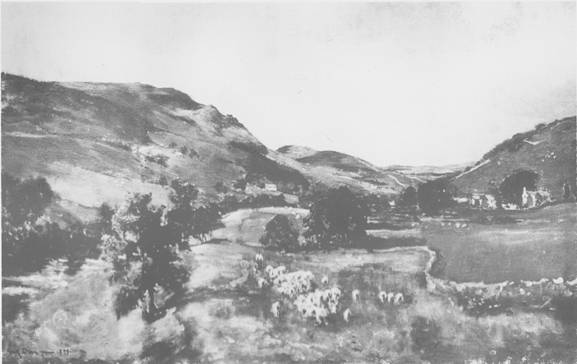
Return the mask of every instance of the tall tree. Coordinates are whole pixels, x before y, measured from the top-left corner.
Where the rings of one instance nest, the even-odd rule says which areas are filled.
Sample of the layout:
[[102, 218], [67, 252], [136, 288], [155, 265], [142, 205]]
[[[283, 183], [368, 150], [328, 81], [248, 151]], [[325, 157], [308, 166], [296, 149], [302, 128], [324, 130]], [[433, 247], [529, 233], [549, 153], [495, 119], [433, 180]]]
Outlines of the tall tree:
[[114, 234], [105, 236], [104, 243], [107, 258], [112, 261], [114, 268], [113, 280], [121, 284], [121, 288], [116, 300], [116, 312], [118, 316], [124, 315], [141, 303], [144, 318], [151, 321], [163, 314], [164, 307], [157, 307], [156, 297], [157, 291], [162, 290], [168, 295], [181, 294], [189, 273], [183, 264], [178, 252], [182, 239], [181, 231], [175, 229], [173, 225], [165, 223], [163, 208], [156, 208], [151, 205], [151, 194], [141, 195], [137, 194], [120, 208], [113, 217], [112, 222]]

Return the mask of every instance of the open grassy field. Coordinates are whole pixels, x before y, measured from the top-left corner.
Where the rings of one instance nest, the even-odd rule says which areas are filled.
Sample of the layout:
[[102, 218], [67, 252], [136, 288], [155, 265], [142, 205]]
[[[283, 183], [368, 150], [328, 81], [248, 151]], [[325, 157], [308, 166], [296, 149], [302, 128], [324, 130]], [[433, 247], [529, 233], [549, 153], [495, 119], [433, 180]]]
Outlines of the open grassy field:
[[[485, 225], [447, 219], [433, 219], [423, 222], [421, 230], [428, 246], [439, 251], [440, 258], [434, 275], [459, 282], [481, 281], [491, 283], [509, 280], [538, 280], [542, 278], [552, 278], [563, 277], [567, 279], [574, 278], [577, 274], [577, 204], [561, 204], [538, 210], [510, 214], [518, 223]], [[456, 223], [468, 225], [457, 229]]]
[[[149, 325], [142, 321], [139, 308], [119, 320], [113, 314], [112, 301], [117, 288], [107, 281], [110, 267], [90, 260], [74, 278], [64, 275], [54, 268], [26, 278], [16, 277], [11, 281], [35, 290], [27, 314], [4, 326], [4, 360], [8, 363], [72, 362], [115, 363], [346, 363], [480, 363], [515, 362], [572, 363], [577, 359], [575, 327], [559, 321], [553, 313], [542, 310], [525, 311], [513, 305], [511, 311], [492, 314], [471, 315], [453, 299], [452, 292], [434, 288], [430, 280], [447, 282], [427, 276], [435, 255], [426, 245], [369, 251], [356, 249], [288, 254], [263, 250], [257, 242], [265, 223], [277, 213], [292, 215], [298, 220], [305, 214], [304, 210], [284, 208], [237, 211], [223, 217], [225, 227], [214, 233], [215, 242], [195, 246], [184, 256], [191, 273], [185, 297], [161, 319]], [[259, 288], [250, 269], [257, 253], [264, 253], [264, 265], [285, 266], [289, 272], [304, 270], [312, 272], [317, 289], [339, 286], [343, 295], [337, 314], [329, 318], [325, 326], [301, 316], [292, 300], [271, 289]], [[460, 242], [455, 236], [483, 236], [483, 229], [497, 229], [490, 225], [444, 232], [456, 244]], [[405, 301], [397, 305], [379, 301], [380, 291], [402, 293]], [[423, 237], [441, 233], [443, 227], [435, 227], [438, 221], [426, 221], [421, 225]], [[404, 234], [413, 240], [419, 229], [392, 232], [394, 238], [402, 238]], [[279, 318], [272, 315], [271, 308], [276, 301], [281, 305]], [[444, 259], [452, 258], [442, 246], [436, 245]], [[353, 301], [352, 292], [355, 288], [361, 293], [358, 302]], [[351, 311], [350, 321], [344, 321], [343, 313], [347, 309]], [[69, 356], [58, 354], [61, 347], [70, 350]], [[567, 214], [559, 207], [559, 220]], [[539, 228], [548, 223], [533, 221]], [[543, 219], [552, 218], [550, 213], [543, 213]], [[321, 282], [326, 275], [328, 283]]]

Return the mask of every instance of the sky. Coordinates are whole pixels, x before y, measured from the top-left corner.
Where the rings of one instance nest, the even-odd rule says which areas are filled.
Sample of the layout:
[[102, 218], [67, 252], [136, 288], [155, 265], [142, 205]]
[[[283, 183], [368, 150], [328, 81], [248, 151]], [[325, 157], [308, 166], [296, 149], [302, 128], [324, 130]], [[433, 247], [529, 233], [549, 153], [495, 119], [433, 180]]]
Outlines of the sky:
[[349, 3], [134, 3], [2, 3], [2, 71], [50, 81], [138, 82], [180, 89], [199, 102], [216, 106], [221, 112], [234, 115], [270, 149], [290, 144], [353, 154], [381, 166], [394, 164], [441, 165], [476, 161], [493, 146], [516, 133], [531, 129], [537, 124], [576, 114], [576, 57], [577, 39], [575, 2]]

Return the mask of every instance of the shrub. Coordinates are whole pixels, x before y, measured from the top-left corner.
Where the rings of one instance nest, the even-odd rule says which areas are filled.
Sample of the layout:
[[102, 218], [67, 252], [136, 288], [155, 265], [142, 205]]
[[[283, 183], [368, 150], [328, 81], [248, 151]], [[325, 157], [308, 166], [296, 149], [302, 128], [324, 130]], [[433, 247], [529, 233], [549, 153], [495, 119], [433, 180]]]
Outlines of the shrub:
[[344, 187], [329, 190], [328, 193], [313, 203], [310, 210], [310, 214], [305, 221], [305, 235], [310, 245], [325, 249], [332, 248], [339, 246], [350, 246], [354, 239], [359, 239], [366, 236], [366, 230], [368, 209], [365, 203], [351, 192], [348, 188]]
[[419, 208], [424, 212], [430, 214], [434, 214], [453, 205], [453, 201], [452, 196], [454, 192], [452, 187], [446, 179], [437, 179], [421, 184], [418, 189], [417, 195]]
[[262, 245], [267, 248], [289, 251], [294, 251], [299, 248], [299, 244], [298, 240], [299, 234], [297, 230], [286, 215], [276, 215], [273, 219], [268, 222], [265, 229], [265, 234], [259, 239]]

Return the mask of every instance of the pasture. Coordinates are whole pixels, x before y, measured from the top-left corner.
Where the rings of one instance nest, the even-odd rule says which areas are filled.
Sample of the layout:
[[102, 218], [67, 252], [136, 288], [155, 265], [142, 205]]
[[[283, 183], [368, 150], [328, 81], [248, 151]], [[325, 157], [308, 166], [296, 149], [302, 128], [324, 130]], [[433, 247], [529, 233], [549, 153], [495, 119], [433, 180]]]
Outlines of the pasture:
[[456, 228], [456, 224], [461, 225], [467, 223], [450, 219], [429, 219], [423, 222], [421, 228], [423, 238], [427, 241], [427, 245], [439, 252], [440, 258], [435, 268], [435, 276], [459, 282], [479, 282], [492, 283], [510, 280], [538, 280], [542, 278], [553, 278], [562, 277], [572, 280], [577, 274], [577, 204], [562, 204], [535, 211], [515, 212], [508, 214], [519, 222], [513, 223], [485, 225], [468, 222], [466, 227]]
[[[4, 358], [6, 363], [71, 362], [57, 353], [59, 348], [69, 348], [70, 356], [85, 361], [100, 359], [112, 363], [199, 363], [210, 362], [231, 363], [262, 362], [311, 363], [461, 363], [475, 360], [479, 363], [521, 362], [567, 363], [576, 360], [574, 326], [569, 330], [549, 312], [536, 310], [528, 312], [513, 305], [511, 311], [473, 316], [459, 306], [452, 288], [436, 289], [430, 281], [446, 282], [428, 275], [435, 254], [424, 245], [387, 249], [339, 249], [328, 252], [285, 253], [265, 250], [257, 243], [267, 221], [278, 213], [290, 215], [300, 222], [306, 211], [292, 208], [237, 210], [223, 218], [224, 227], [213, 234], [214, 242], [195, 246], [183, 257], [191, 272], [186, 295], [161, 319], [151, 324], [143, 322], [138, 309], [117, 320], [112, 309], [112, 299], [117, 288], [105, 278], [111, 268], [90, 260], [75, 277], [69, 277], [52, 268], [28, 278], [14, 278], [23, 287], [33, 287], [37, 292], [31, 300], [27, 314], [4, 326]], [[273, 267], [285, 266], [288, 272], [308, 271], [312, 273], [314, 289], [323, 290], [338, 286], [343, 295], [335, 313], [320, 324], [313, 318], [304, 317], [295, 305], [295, 300], [279, 293], [274, 283], [259, 288], [257, 277], [266, 277], [266, 265]], [[448, 236], [453, 244], [463, 244], [459, 236], [483, 236], [483, 230], [507, 231], [505, 227], [481, 226], [459, 229], [430, 220], [411, 230], [391, 232], [375, 231], [375, 235], [397, 239], [407, 238], [438, 237], [431, 243], [445, 259], [454, 257], [448, 250], [451, 246], [438, 243]], [[402, 293], [403, 301], [396, 304], [380, 299], [381, 292]], [[549, 223], [535, 219], [516, 228], [541, 227]], [[259, 268], [253, 270], [256, 254], [263, 254], [264, 261]], [[359, 290], [359, 300], [353, 300], [353, 290]], [[275, 303], [279, 306], [278, 316], [271, 309]], [[347, 309], [350, 314], [347, 321], [343, 315]], [[453, 266], [444, 272], [454, 274]]]

